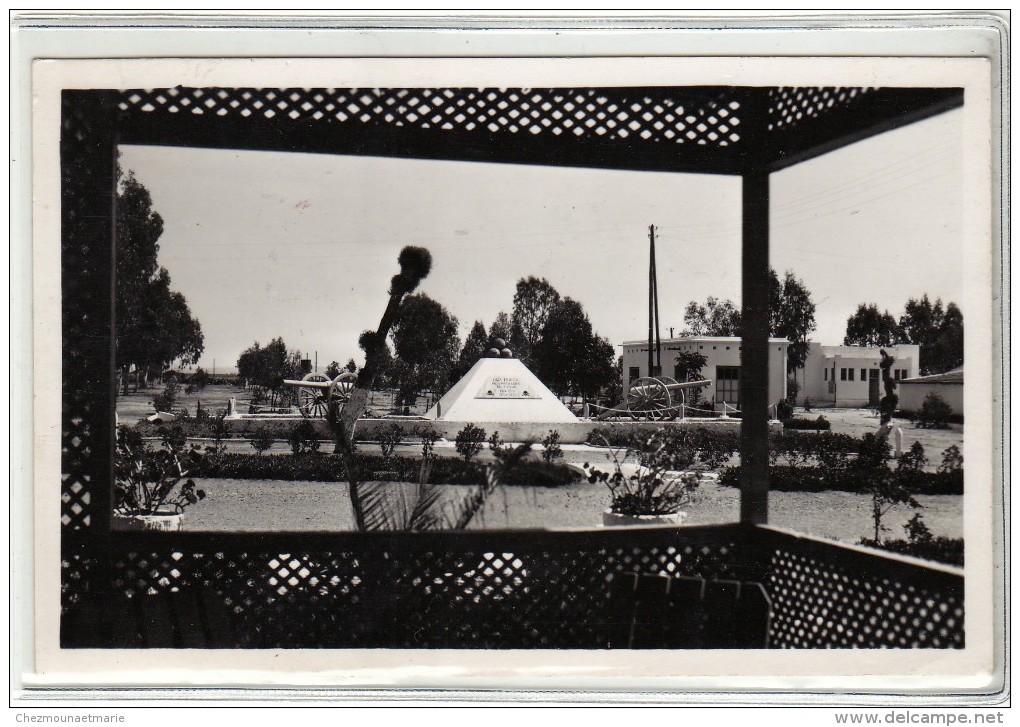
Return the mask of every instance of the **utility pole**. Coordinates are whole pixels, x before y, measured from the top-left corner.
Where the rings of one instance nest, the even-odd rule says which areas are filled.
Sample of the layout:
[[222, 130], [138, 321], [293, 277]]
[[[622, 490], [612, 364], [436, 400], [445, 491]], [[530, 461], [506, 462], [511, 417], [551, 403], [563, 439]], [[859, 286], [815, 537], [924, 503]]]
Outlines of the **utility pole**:
[[657, 367], [660, 376], [661, 374], [661, 344], [659, 332], [659, 320], [657, 286], [657, 276], [655, 256], [655, 226], [650, 224], [649, 229], [650, 253], [649, 276], [649, 309], [648, 332], [648, 375], [652, 376]]

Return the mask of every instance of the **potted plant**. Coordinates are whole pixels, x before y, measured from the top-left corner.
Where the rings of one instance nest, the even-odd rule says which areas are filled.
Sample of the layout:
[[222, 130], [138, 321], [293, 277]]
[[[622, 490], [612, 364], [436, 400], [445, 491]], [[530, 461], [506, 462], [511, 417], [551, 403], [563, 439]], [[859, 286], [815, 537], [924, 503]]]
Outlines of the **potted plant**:
[[112, 522], [114, 529], [121, 530], [176, 531], [181, 529], [183, 510], [205, 498], [205, 491], [197, 488], [192, 479], [184, 479], [189, 475], [184, 463], [195, 464], [203, 458], [196, 444], [187, 449], [185, 435], [179, 427], [173, 427], [164, 433], [161, 447], [155, 451], [147, 447], [138, 433], [122, 425], [118, 428], [115, 467], [114, 507]]
[[[608, 487], [611, 497], [610, 505], [603, 513], [603, 524], [609, 526], [681, 524], [688, 515], [682, 508], [691, 503], [705, 473], [707, 464], [699, 454], [689, 433], [682, 430], [661, 430], [643, 439], [636, 439], [622, 450], [612, 448], [606, 443], [613, 464], [610, 471], [602, 471], [586, 463], [583, 466], [591, 483], [603, 483]], [[636, 465], [627, 466], [628, 457], [636, 461]]]

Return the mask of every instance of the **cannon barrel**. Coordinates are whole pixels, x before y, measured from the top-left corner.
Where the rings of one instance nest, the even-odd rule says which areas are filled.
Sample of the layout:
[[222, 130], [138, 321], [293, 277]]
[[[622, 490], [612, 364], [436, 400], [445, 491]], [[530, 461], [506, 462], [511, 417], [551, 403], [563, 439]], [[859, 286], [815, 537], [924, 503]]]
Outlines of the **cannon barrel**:
[[283, 385], [287, 386], [309, 388], [327, 389], [332, 385], [332, 381], [313, 381], [295, 380], [283, 379]]
[[[663, 383], [660, 385], [664, 387], [669, 391], [673, 391], [691, 388], [697, 388], [709, 385], [713, 382], [709, 380], [694, 381], [679, 383]], [[634, 386], [629, 389], [633, 394], [648, 394], [654, 391], [657, 387], [645, 386]]]

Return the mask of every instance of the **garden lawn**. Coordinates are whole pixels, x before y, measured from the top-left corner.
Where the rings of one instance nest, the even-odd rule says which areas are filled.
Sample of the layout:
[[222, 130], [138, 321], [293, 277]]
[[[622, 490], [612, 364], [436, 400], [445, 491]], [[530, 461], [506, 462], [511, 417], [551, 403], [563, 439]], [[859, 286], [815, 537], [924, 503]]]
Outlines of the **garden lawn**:
[[[197, 483], [209, 493], [207, 499], [186, 511], [184, 529], [191, 531], [248, 532], [257, 531], [351, 531], [354, 525], [346, 483], [339, 483], [202, 479]], [[601, 524], [601, 513], [610, 503], [606, 487], [582, 482], [556, 488], [508, 487], [496, 490], [468, 529], [529, 528], [590, 528]], [[870, 501], [866, 495], [841, 492], [803, 493], [770, 493], [770, 524], [849, 543], [873, 536]], [[690, 525], [729, 523], [739, 520], [739, 491], [709, 483], [700, 488], [698, 502], [688, 507]], [[924, 508], [919, 511], [935, 536], [962, 537], [962, 496], [918, 496]], [[884, 516], [888, 538], [903, 538], [902, 526], [916, 511], [900, 505]], [[472, 489], [458, 486], [444, 486], [447, 498], [464, 497]]]

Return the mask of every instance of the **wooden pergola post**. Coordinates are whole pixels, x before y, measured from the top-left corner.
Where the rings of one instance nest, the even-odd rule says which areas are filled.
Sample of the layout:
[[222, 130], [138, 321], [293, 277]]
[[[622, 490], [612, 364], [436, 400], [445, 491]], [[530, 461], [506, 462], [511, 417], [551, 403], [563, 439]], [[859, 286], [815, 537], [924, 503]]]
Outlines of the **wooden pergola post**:
[[768, 451], [768, 415], [769, 267], [769, 171], [757, 170], [743, 174], [742, 223], [742, 337], [740, 377], [740, 407], [742, 412], [740, 445], [741, 477], [741, 523], [764, 524], [768, 521], [769, 462]]

